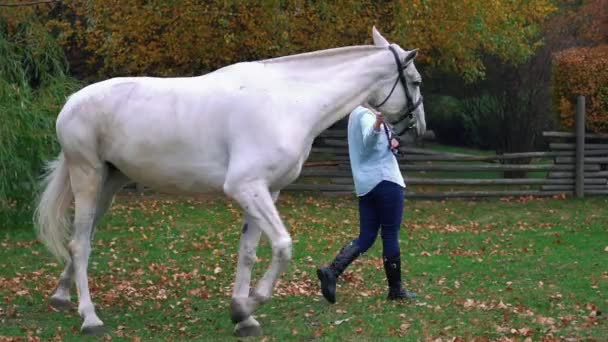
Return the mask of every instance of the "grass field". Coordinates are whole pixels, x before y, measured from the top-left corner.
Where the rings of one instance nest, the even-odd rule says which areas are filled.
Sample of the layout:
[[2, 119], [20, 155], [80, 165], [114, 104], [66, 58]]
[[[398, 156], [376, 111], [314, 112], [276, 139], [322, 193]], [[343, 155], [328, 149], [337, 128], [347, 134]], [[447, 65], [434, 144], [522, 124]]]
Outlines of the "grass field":
[[[293, 262], [279, 284], [273, 300], [256, 313], [266, 336], [255, 340], [281, 341], [290, 340], [446, 340], [558, 340], [563, 339], [608, 340], [608, 198], [568, 199], [496, 199], [480, 201], [407, 201], [401, 240], [405, 277], [410, 289], [419, 293], [419, 299], [398, 303], [385, 301], [386, 283], [382, 267], [380, 241], [346, 271], [338, 291], [338, 304], [332, 305], [325, 302], [318, 291], [314, 268], [330, 261], [341, 246], [357, 234], [356, 198], [350, 196], [333, 198], [301, 194], [284, 194], [279, 201], [279, 208], [294, 240]], [[109, 328], [105, 340], [234, 340], [228, 311], [241, 223], [239, 210], [233, 203], [222, 198], [182, 199], [149, 195], [124, 194], [120, 196], [96, 233], [89, 275], [93, 298], [101, 318]], [[45, 301], [55, 285], [61, 268], [35, 239], [30, 227], [20, 228], [0, 226], [0, 340], [52, 339], [72, 341], [86, 340], [78, 332], [81, 322], [76, 312], [53, 312]], [[255, 270], [257, 280], [268, 264], [270, 253], [268, 242], [262, 241]]]

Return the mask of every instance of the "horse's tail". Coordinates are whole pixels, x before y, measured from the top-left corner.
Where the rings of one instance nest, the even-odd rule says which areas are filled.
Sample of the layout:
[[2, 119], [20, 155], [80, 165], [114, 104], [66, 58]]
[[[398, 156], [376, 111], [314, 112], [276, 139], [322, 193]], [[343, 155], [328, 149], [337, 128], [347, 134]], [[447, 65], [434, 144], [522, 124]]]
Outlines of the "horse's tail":
[[66, 261], [70, 258], [67, 246], [68, 239], [71, 232], [69, 221], [69, 216], [67, 211], [73, 198], [67, 165], [62, 152], [55, 161], [48, 163], [46, 173], [41, 183], [44, 190], [41, 195], [34, 216], [34, 222], [38, 232], [38, 237], [46, 246], [52, 254], [62, 261]]

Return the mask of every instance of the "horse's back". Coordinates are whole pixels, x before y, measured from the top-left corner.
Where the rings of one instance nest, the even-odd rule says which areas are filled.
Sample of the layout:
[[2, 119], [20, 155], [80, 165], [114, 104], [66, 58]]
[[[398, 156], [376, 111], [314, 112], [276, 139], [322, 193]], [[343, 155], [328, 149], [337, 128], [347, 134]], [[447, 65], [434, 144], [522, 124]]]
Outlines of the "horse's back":
[[283, 163], [277, 157], [294, 154], [294, 161], [299, 162], [300, 156], [286, 151], [300, 150], [299, 131], [285, 130], [282, 109], [293, 111], [295, 107], [280, 103], [289, 89], [280, 80], [282, 75], [259, 63], [239, 63], [200, 77], [184, 78], [162, 78], [140, 77], [114, 78], [87, 86], [72, 96], [57, 120], [57, 131], [62, 148], [90, 155], [113, 164], [130, 178], [163, 190], [200, 192], [204, 189], [222, 189], [231, 159], [245, 160], [231, 154], [240, 153], [262, 156], [268, 154], [268, 163]]
[[[97, 158], [101, 161], [112, 163], [129, 177], [168, 191], [191, 191], [196, 192], [200, 189], [221, 187], [226, 161], [225, 140], [221, 134], [221, 127], [213, 127], [211, 116], [203, 114], [205, 102], [210, 101], [207, 96], [198, 96], [206, 85], [197, 78], [166, 79], [160, 78], [134, 77], [130, 78], [116, 78], [89, 85], [71, 96], [57, 119], [57, 133], [64, 152], [84, 156], [88, 159]], [[200, 127], [209, 127], [202, 131]]]

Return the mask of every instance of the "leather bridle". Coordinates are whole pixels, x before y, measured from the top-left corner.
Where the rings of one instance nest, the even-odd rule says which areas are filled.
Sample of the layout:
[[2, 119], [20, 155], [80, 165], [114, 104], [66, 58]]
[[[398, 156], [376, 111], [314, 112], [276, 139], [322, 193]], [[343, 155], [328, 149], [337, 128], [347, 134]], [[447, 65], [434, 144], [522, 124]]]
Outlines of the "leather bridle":
[[[394, 126], [400, 123], [406, 119], [411, 119], [413, 116], [413, 112], [422, 104], [423, 98], [421, 94], [419, 98], [414, 104], [412, 96], [409, 91], [407, 87], [407, 82], [403, 72], [413, 61], [413, 57], [406, 61], [405, 66], [401, 61], [397, 52], [393, 46], [388, 46], [393, 55], [394, 56], [398, 71], [398, 77], [386, 98], [382, 102], [375, 107], [378, 108], [386, 103], [393, 93], [398, 83], [401, 82], [403, 87], [406, 98], [406, 108], [405, 112], [401, 115], [400, 119], [390, 124]], [[406, 132], [408, 130], [414, 127], [414, 124], [410, 125], [406, 125], [400, 132], [396, 133], [399, 136]]]

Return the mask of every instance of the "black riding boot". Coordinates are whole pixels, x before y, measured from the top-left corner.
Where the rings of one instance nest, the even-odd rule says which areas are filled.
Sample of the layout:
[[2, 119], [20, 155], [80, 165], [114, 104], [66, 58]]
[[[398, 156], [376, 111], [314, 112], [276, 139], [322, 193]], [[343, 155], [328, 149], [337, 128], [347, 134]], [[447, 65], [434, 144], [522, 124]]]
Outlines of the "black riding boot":
[[330, 265], [328, 266], [317, 269], [317, 275], [321, 283], [322, 295], [331, 303], [335, 303], [336, 299], [336, 283], [337, 279], [347, 267], [350, 264], [360, 255], [360, 247], [354, 242], [350, 242], [349, 244], [343, 247]]
[[416, 293], [407, 291], [406, 289], [402, 287], [401, 274], [401, 262], [400, 255], [398, 254], [391, 257], [384, 257], [384, 267], [389, 287], [388, 298], [390, 300], [413, 298], [417, 296]]

